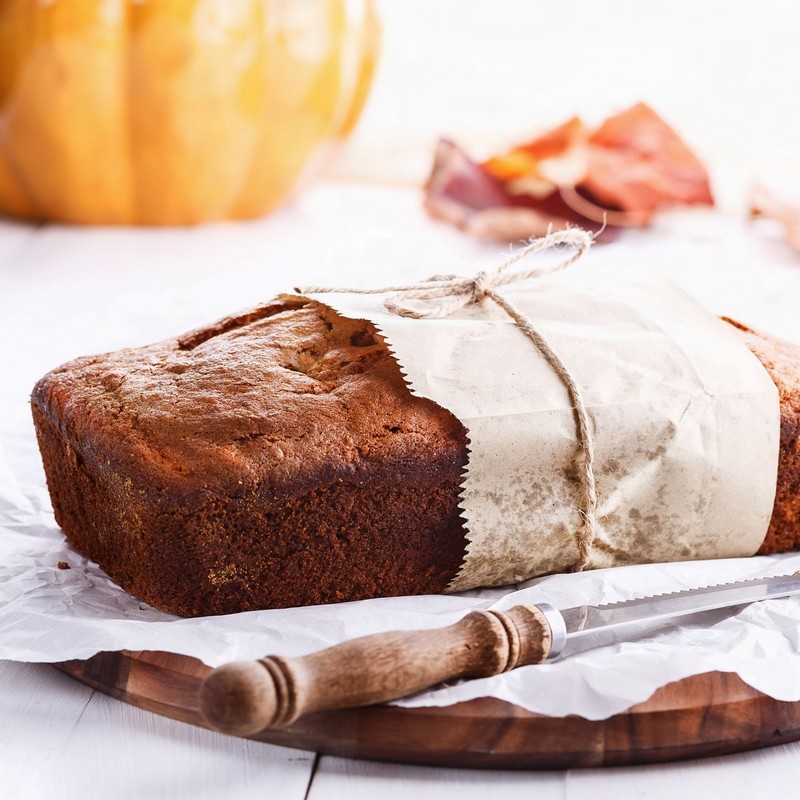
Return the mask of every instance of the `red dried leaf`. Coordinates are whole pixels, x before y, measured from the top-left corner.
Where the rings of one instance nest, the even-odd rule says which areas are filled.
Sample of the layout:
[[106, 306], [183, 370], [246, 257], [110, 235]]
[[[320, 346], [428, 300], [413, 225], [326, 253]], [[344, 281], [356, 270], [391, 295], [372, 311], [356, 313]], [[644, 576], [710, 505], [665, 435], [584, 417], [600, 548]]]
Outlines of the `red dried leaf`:
[[491, 174], [503, 181], [511, 194], [528, 194], [535, 197], [540, 197], [551, 193], [559, 186], [576, 184], [585, 176], [588, 165], [586, 149], [589, 132], [581, 120], [575, 116], [566, 123], [545, 133], [536, 139], [515, 148], [503, 155], [493, 157], [482, 165]]
[[589, 168], [586, 176], [579, 186], [588, 193], [601, 205], [622, 210], [642, 213], [645, 220], [658, 209], [670, 205], [713, 204], [707, 172], [701, 162], [670, 127], [647, 105], [639, 103], [626, 111], [611, 117], [589, 138]]
[[589, 228], [591, 223], [624, 226], [645, 226], [657, 209], [674, 204], [713, 204], [706, 169], [672, 129], [646, 105], [641, 103], [609, 119], [592, 134], [577, 117], [520, 146], [478, 165], [451, 142], [440, 142], [432, 174], [427, 186], [426, 205], [430, 213], [482, 238], [505, 240], [543, 234], [549, 226], [562, 227], [571, 221]]
[[429, 211], [439, 218], [452, 222], [460, 227], [464, 217], [483, 209], [505, 205], [508, 200], [501, 182], [488, 173], [478, 164], [470, 159], [455, 143], [442, 138], [437, 144], [432, 171], [425, 188], [425, 204]]
[[586, 219], [572, 211], [555, 190], [545, 197], [535, 198], [511, 195], [504, 185], [482, 165], [472, 161], [455, 143], [441, 139], [437, 146], [433, 168], [425, 189], [425, 208], [435, 218], [443, 220], [481, 239], [506, 242], [516, 241], [546, 234], [550, 227], [557, 229], [573, 224], [587, 225]]

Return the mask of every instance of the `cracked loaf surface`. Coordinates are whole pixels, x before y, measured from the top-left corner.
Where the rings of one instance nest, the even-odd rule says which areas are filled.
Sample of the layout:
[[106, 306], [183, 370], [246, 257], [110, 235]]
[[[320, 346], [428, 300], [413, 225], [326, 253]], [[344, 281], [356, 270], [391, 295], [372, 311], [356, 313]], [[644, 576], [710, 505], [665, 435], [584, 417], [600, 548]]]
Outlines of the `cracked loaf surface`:
[[[433, 402], [410, 395], [396, 362], [371, 324], [343, 318], [324, 306], [297, 298], [285, 298], [162, 343], [69, 362], [40, 379], [32, 395], [33, 414], [56, 518], [73, 547], [97, 562], [125, 590], [158, 608], [186, 616], [443, 591], [459, 570], [467, 544], [457, 501], [467, 456], [467, 434], [458, 420]], [[772, 521], [761, 553], [794, 549], [800, 540], [796, 525], [800, 508], [800, 349], [732, 323], [775, 380], [781, 397], [781, 445], [778, 490]]]

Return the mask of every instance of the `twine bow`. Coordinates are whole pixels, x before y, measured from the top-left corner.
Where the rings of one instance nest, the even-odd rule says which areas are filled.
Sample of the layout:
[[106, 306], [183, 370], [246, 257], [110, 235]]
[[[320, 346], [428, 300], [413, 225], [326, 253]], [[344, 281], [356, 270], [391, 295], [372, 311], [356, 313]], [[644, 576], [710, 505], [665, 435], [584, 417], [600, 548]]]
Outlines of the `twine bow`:
[[[391, 293], [384, 302], [385, 310], [402, 317], [418, 319], [434, 319], [448, 317], [460, 309], [488, 298], [504, 310], [531, 341], [565, 385], [575, 415], [577, 440], [583, 457], [584, 508], [579, 509], [584, 523], [576, 535], [578, 556], [572, 567], [573, 571], [582, 571], [588, 564], [597, 529], [596, 515], [597, 497], [594, 470], [594, 442], [588, 413], [577, 385], [563, 361], [534, 326], [530, 318], [496, 290], [502, 287], [517, 282], [534, 279], [564, 270], [579, 260], [592, 244], [594, 237], [591, 233], [578, 229], [565, 229], [533, 240], [492, 271], [481, 271], [471, 278], [452, 275], [438, 275], [416, 284], [370, 289], [311, 287], [297, 288], [298, 292], [305, 295], [323, 293], [378, 294]], [[565, 260], [550, 266], [525, 270], [511, 269], [528, 257], [561, 245], [573, 247], [573, 253]]]

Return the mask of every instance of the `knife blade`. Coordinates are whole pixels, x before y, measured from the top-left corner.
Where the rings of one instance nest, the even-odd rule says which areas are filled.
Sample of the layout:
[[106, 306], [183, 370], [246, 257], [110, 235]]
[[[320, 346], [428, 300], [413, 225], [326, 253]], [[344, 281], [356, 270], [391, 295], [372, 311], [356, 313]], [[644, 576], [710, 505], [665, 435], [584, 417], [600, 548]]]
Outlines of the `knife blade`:
[[201, 686], [197, 704], [210, 727], [238, 735], [252, 735], [267, 727], [288, 725], [302, 715], [314, 711], [354, 707], [393, 700], [449, 680], [492, 676], [518, 667], [543, 663], [558, 657], [566, 645], [579, 645], [594, 636], [625, 631], [627, 626], [658, 623], [717, 609], [734, 609], [761, 600], [800, 594], [800, 573], [717, 585], [634, 599], [605, 605], [582, 605], [560, 611], [547, 604], [518, 605], [504, 611], [476, 610], [446, 628], [380, 633], [354, 639], [305, 656], [290, 658], [272, 655], [256, 661], [233, 662], [209, 672]]
[[735, 608], [765, 599], [791, 596], [800, 593], [800, 573], [795, 573], [715, 585], [632, 599], [604, 605], [586, 605], [558, 610], [547, 604], [538, 604], [551, 628], [553, 643], [546, 660], [553, 660], [560, 656], [565, 646], [605, 631], [612, 631], [635, 624], [655, 624], [681, 617], [724, 608]]

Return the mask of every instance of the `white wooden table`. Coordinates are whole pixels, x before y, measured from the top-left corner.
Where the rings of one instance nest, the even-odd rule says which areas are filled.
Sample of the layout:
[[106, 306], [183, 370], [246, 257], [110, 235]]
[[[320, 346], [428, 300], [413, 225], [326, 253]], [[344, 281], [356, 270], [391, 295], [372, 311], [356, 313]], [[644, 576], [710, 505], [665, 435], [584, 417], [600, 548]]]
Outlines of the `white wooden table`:
[[[454, 134], [476, 146], [555, 123], [579, 110], [593, 120], [638, 99], [648, 99], [707, 157], [724, 167], [735, 185], [766, 169], [800, 174], [800, 148], [797, 144], [800, 6], [775, 0], [760, 3], [675, 1], [658, 8], [632, 2], [542, 4], [499, 0], [489, 3], [382, 2], [386, 27], [385, 60], [371, 105], [349, 153], [335, 168], [334, 179], [265, 221], [184, 231], [75, 230], [0, 222], [0, 370], [5, 377], [0, 394], [0, 442], [12, 464], [33, 439], [26, 397], [38, 376], [71, 357], [155, 340], [253, 303], [300, 282], [378, 283], [383, 275], [421, 275], [485, 264], [490, 251], [424, 219], [414, 187], [425, 169], [430, 142], [437, 132]], [[556, 798], [795, 797], [800, 783], [800, 744], [735, 756], [651, 767], [533, 773], [461, 771], [347, 761], [217, 735], [135, 709], [80, 685], [49, 666], [0, 661], [0, 798], [113, 798], [363, 798]], [[724, 230], [692, 225], [686, 244], [668, 251], [661, 264], [711, 306], [800, 341], [796, 310], [800, 294], [800, 263], [778, 243], [755, 242], [746, 233], [720, 250]], [[723, 252], [725, 263], [713, 264], [715, 252]]]

